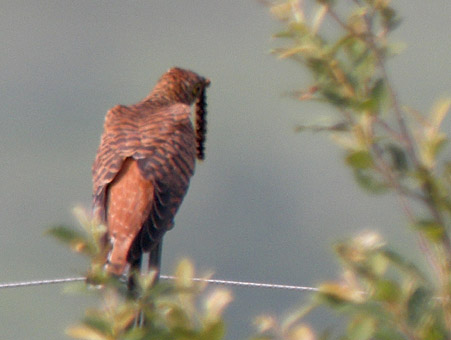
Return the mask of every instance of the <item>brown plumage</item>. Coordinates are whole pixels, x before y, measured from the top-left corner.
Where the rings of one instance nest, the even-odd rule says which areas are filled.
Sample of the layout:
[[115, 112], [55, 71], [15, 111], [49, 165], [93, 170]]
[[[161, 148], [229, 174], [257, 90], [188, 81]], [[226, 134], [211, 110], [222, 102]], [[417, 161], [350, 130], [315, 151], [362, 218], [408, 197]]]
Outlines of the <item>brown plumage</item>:
[[[145, 99], [135, 105], [127, 106], [119, 105], [108, 111], [105, 119], [104, 130], [93, 168], [93, 204], [96, 214], [107, 226], [107, 236], [112, 246], [106, 265], [106, 270], [115, 275], [124, 274], [129, 264], [133, 267], [140, 267], [143, 252], [150, 252], [150, 266], [159, 267], [162, 238], [166, 231], [172, 228], [174, 217], [187, 191], [190, 179], [194, 171], [196, 157], [202, 160], [204, 155], [205, 127], [205, 89], [209, 84], [209, 80], [187, 70], [172, 68], [162, 76], [153, 90]], [[191, 105], [196, 102], [196, 130], [190, 121]]]

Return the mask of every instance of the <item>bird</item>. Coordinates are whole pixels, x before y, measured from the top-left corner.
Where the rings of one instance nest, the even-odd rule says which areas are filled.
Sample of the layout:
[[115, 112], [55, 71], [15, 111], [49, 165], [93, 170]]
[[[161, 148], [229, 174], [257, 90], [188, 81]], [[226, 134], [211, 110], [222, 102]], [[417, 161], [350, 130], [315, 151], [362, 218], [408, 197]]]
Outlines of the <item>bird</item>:
[[[141, 269], [144, 254], [149, 253], [148, 269], [153, 269], [160, 273], [162, 242], [164, 234], [174, 226], [174, 218], [188, 190], [190, 179], [194, 173], [196, 159], [203, 160], [205, 156], [204, 147], [206, 132], [206, 89], [210, 84], [210, 80], [192, 71], [177, 67], [173, 67], [163, 74], [149, 95], [136, 104], [128, 106], [118, 105], [109, 110], [105, 117], [104, 127], [97, 153], [92, 167], [93, 183], [93, 208], [95, 216], [106, 226], [105, 244], [110, 248], [104, 267], [107, 273], [119, 277], [128, 275], [132, 269]], [[191, 107], [195, 104], [195, 125], [191, 120]]]

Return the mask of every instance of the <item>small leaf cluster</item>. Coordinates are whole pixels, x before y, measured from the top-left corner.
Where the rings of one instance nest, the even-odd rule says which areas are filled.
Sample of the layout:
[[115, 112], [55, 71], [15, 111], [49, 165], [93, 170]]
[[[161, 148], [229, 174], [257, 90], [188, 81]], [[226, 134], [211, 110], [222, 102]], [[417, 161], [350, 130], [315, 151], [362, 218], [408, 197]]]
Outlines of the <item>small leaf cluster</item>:
[[[307, 90], [300, 92], [300, 99], [307, 99], [330, 103], [341, 109], [349, 109], [364, 113], [378, 114], [387, 106], [388, 96], [386, 80], [379, 67], [386, 57], [395, 54], [398, 47], [389, 45], [386, 39], [387, 34], [396, 27], [399, 21], [394, 11], [389, 6], [387, 1], [367, 2], [372, 4], [364, 5], [365, 0], [350, 13], [347, 21], [343, 20], [335, 10], [334, 1], [317, 1], [318, 6], [310, 23], [307, 19], [309, 15], [298, 1], [288, 0], [272, 3], [271, 12], [284, 23], [285, 30], [276, 34], [276, 38], [288, 40], [287, 46], [274, 49], [279, 58], [289, 58], [299, 62], [311, 72], [314, 82]], [[336, 39], [328, 39], [328, 32], [321, 28], [329, 16], [332, 20], [333, 30], [343, 30], [344, 34]]]
[[[262, 316], [257, 321], [259, 333], [254, 340], [300, 340], [333, 339], [366, 340], [372, 339], [389, 340], [415, 339], [428, 340], [446, 340], [451, 336], [450, 331], [446, 324], [440, 298], [436, 296], [433, 286], [414, 264], [407, 262], [398, 254], [388, 249], [378, 234], [367, 232], [353, 238], [336, 244], [335, 251], [343, 266], [342, 280], [322, 283], [319, 290], [310, 303], [280, 322], [270, 316]], [[325, 333], [318, 336], [303, 320], [307, 314], [321, 306], [325, 306], [346, 317], [348, 321], [346, 329], [335, 337], [330, 334]]]
[[74, 207], [73, 212], [79, 224], [81, 230], [62, 225], [54, 226], [47, 231], [48, 234], [67, 246], [73, 251], [83, 255], [89, 259], [90, 268], [87, 274], [87, 281], [100, 284], [108, 281], [108, 278], [103, 269], [108, 253], [110, 250], [110, 246], [106, 239], [106, 226], [98, 221], [96, 218], [91, 218], [90, 214], [81, 207]]
[[103, 269], [106, 254], [104, 237], [105, 227], [93, 220], [78, 207], [75, 212], [85, 232], [80, 232], [65, 226], [58, 226], [51, 229], [50, 234], [69, 246], [73, 250], [88, 256], [92, 264], [87, 276], [87, 284], [83, 284], [82, 292], [96, 295], [100, 303], [99, 307], [88, 309], [81, 323], [67, 329], [67, 334], [75, 339], [96, 340], [142, 340], [146, 339], [173, 340], [222, 340], [225, 333], [225, 325], [221, 315], [232, 299], [230, 292], [221, 288], [206, 292], [206, 285], [194, 280], [195, 274], [194, 268], [190, 261], [182, 260], [177, 267], [172, 281], [159, 281], [155, 270], [145, 274], [133, 273], [133, 289], [129, 290], [129, 285], [120, 278], [110, 276]]
[[[437, 166], [439, 157], [449, 139], [440, 129], [451, 103], [449, 99], [439, 101], [428, 116], [423, 116], [410, 108], [400, 105], [387, 73], [386, 62], [398, 52], [399, 46], [390, 42], [388, 36], [399, 24], [400, 20], [388, 0], [370, 1], [348, 1], [349, 13], [341, 16], [336, 6], [337, 1], [316, 1], [315, 13], [307, 13], [299, 0], [270, 1], [272, 14], [283, 23], [285, 29], [274, 36], [283, 44], [272, 51], [280, 58], [289, 58], [298, 62], [311, 73], [312, 79], [306, 89], [296, 92], [297, 99], [330, 104], [337, 112], [329, 126], [301, 125], [298, 130], [332, 131], [332, 137], [345, 151], [345, 161], [352, 169], [358, 183], [371, 193], [382, 193], [393, 190], [419, 200], [435, 200], [439, 207], [450, 214], [449, 162], [442, 167]], [[335, 38], [329, 36], [343, 33]], [[431, 187], [429, 191], [425, 191], [425, 186]]]

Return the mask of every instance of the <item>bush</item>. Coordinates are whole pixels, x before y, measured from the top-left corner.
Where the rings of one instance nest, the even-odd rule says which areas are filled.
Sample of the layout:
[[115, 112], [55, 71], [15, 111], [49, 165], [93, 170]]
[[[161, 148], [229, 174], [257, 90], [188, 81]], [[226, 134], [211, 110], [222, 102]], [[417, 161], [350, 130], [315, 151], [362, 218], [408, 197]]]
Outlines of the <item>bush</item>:
[[[314, 308], [325, 305], [347, 317], [347, 327], [342, 337], [347, 339], [449, 339], [451, 335], [451, 245], [450, 241], [451, 189], [451, 162], [440, 159], [440, 154], [447, 142], [447, 135], [439, 130], [451, 104], [449, 99], [439, 101], [426, 116], [401, 104], [389, 78], [386, 63], [399, 50], [399, 46], [390, 43], [388, 36], [398, 25], [400, 21], [389, 0], [353, 0], [338, 9], [338, 1], [316, 0], [312, 9], [313, 13], [307, 12], [302, 1], [266, 1], [271, 13], [284, 25], [284, 30], [275, 36], [285, 43], [273, 51], [278, 57], [293, 59], [309, 70], [313, 81], [307, 88], [294, 94], [301, 101], [316, 101], [334, 107], [336, 113], [329, 126], [303, 125], [298, 129], [328, 132], [344, 151], [344, 161], [351, 169], [358, 184], [371, 194], [396, 193], [409, 225], [418, 237], [418, 246], [434, 271], [432, 278], [424, 276], [416, 266], [385, 246], [379, 235], [368, 233], [339, 243], [334, 247], [343, 267], [342, 281], [322, 284], [312, 303], [280, 324], [272, 319], [261, 317], [260, 334], [256, 339], [315, 339], [314, 332], [301, 323], [300, 319]], [[325, 21], [334, 29], [333, 34], [322, 27]]]

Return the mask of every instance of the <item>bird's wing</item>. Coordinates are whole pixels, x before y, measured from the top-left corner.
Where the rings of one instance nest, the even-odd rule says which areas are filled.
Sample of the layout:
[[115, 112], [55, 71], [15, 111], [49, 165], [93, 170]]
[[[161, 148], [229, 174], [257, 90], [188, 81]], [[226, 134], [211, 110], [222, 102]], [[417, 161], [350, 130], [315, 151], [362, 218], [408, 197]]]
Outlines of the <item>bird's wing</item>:
[[131, 157], [139, 146], [139, 142], [138, 113], [128, 107], [118, 105], [107, 112], [104, 125], [104, 130], [94, 163], [92, 168], [93, 182], [93, 206], [96, 212], [101, 219], [105, 219], [105, 198], [107, 185], [111, 183], [120, 170], [126, 158]]
[[143, 115], [141, 119], [141, 123], [139, 127], [140, 144], [133, 154], [133, 158], [137, 159], [144, 176], [151, 180], [156, 180], [162, 185], [169, 185], [172, 187], [186, 187], [194, 171], [195, 151], [195, 136], [193, 127], [190, 118], [190, 106], [182, 104], [175, 104], [170, 106], [162, 107], [152, 115]]
[[142, 117], [142, 123], [140, 127], [140, 147], [132, 157], [138, 161], [138, 166], [145, 178], [153, 182], [154, 190], [154, 199], [146, 222], [143, 229], [139, 248], [146, 250], [159, 241], [164, 233], [173, 226], [173, 219], [187, 191], [190, 179], [194, 172], [196, 151], [195, 134], [190, 118], [190, 106], [182, 104], [176, 104], [159, 109], [154, 115], [146, 115]]
[[175, 104], [149, 110], [145, 107], [135, 106], [128, 107], [122, 106], [117, 106], [108, 111], [105, 119], [104, 130], [101, 141], [93, 167], [93, 205], [98, 216], [105, 220], [105, 214], [107, 206], [106, 198], [109, 186], [121, 170], [126, 159], [131, 157], [137, 161], [139, 169], [144, 178], [151, 182], [154, 187], [154, 198], [146, 228], [148, 238], [159, 239], [166, 230], [172, 227], [172, 220], [186, 193], [190, 178], [194, 172], [195, 158], [195, 135], [190, 119], [190, 106], [182, 104]]

